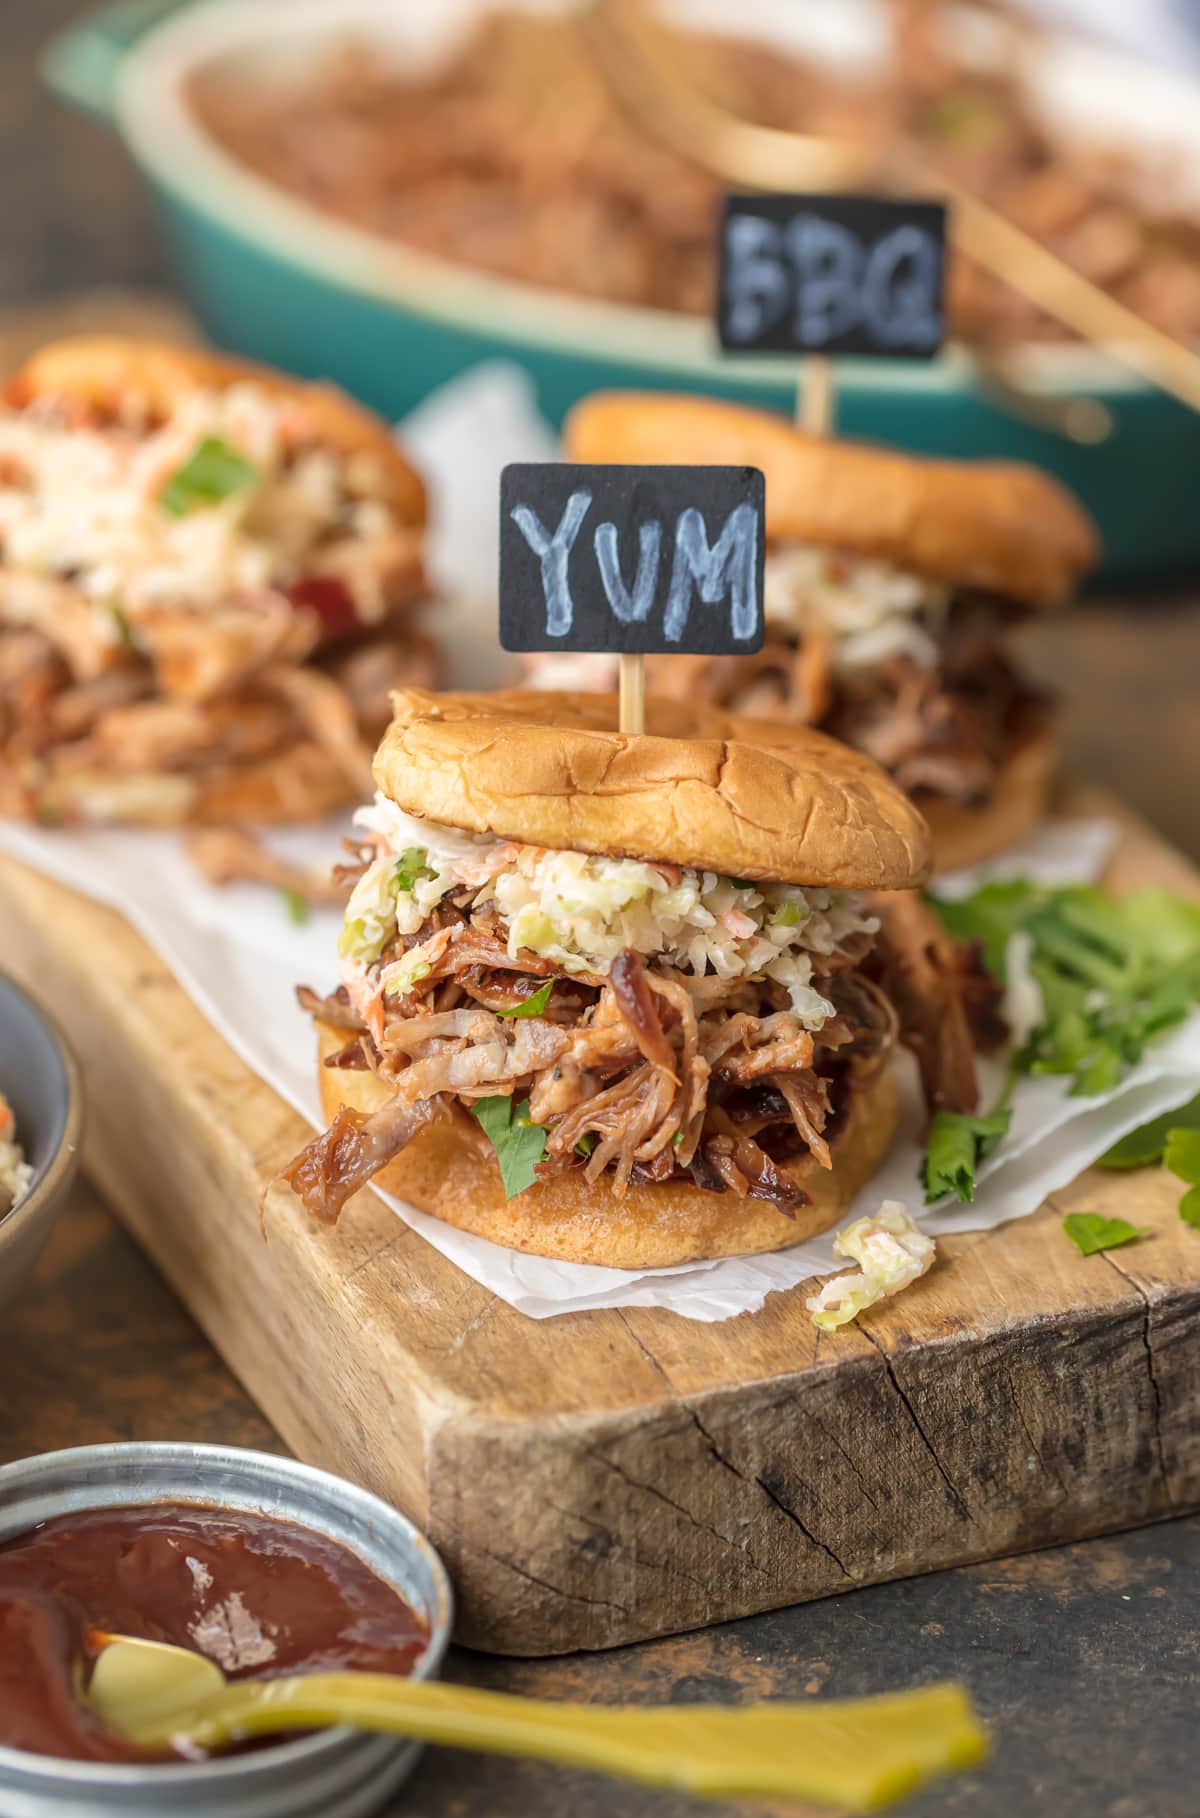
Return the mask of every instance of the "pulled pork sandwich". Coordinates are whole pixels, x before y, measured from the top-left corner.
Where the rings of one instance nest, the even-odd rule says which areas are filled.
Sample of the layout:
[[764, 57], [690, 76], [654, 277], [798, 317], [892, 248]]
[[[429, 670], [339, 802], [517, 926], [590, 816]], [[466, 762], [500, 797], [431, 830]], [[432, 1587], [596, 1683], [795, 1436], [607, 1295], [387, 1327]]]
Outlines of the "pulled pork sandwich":
[[[1021, 673], [1007, 647], [1007, 629], [1024, 613], [1063, 605], [1096, 554], [1095, 532], [1083, 511], [1057, 482], [1024, 465], [926, 459], [882, 447], [811, 437], [777, 416], [697, 397], [602, 393], [578, 405], [566, 424], [566, 455], [581, 462], [751, 463], [764, 471], [767, 484], [766, 640], [760, 653], [743, 657], [661, 656], [648, 659], [648, 686], [688, 702], [706, 699], [744, 714], [819, 727], [877, 760], [916, 801], [931, 825], [938, 870], [968, 864], [1015, 844], [1042, 816], [1052, 779], [1055, 752], [1050, 702]], [[535, 663], [530, 679], [556, 687], [555, 657]]]
[[370, 753], [387, 723], [392, 686], [436, 680], [434, 646], [412, 621], [423, 592], [424, 488], [382, 422], [339, 393], [202, 351], [120, 339], [79, 339], [47, 346], [14, 375], [0, 414], [0, 812], [47, 822], [261, 823], [309, 820], [359, 799], [370, 775]]
[[[918, 812], [873, 762], [812, 730], [796, 729], [785, 746], [754, 742], [762, 729], [722, 714], [722, 736], [623, 735], [606, 728], [614, 703], [509, 697], [433, 696], [414, 690], [396, 695], [394, 721], [375, 759], [376, 801], [357, 816], [361, 833], [341, 943], [341, 986], [327, 999], [300, 993], [318, 1023], [322, 1099], [330, 1123], [282, 1175], [314, 1215], [332, 1222], [350, 1196], [371, 1179], [448, 1222], [518, 1249], [578, 1261], [637, 1268], [788, 1246], [832, 1225], [876, 1170], [895, 1132], [898, 1098], [888, 1062], [898, 1022], [874, 955], [880, 922], [866, 891], [914, 889], [927, 876], [929, 839]], [[677, 724], [682, 711], [671, 707], [650, 725]]]

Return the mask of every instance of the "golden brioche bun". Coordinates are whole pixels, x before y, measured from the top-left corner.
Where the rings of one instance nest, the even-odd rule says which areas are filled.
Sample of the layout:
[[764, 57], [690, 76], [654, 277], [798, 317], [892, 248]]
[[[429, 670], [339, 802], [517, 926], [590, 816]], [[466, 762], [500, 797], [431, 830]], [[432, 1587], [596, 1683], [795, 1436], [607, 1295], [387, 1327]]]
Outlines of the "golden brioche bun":
[[[459, 722], [484, 716], [552, 726], [568, 725], [593, 731], [616, 732], [619, 725], [619, 698], [615, 692], [572, 691], [515, 688], [485, 692], [455, 691], [426, 692], [410, 689], [392, 696], [396, 718], [430, 717], [447, 722]], [[648, 695], [645, 700], [646, 732], [662, 738], [746, 738], [766, 743], [775, 729], [767, 723], [732, 713], [716, 704]]]
[[28, 358], [7, 383], [9, 400], [19, 407], [38, 396], [76, 398], [103, 409], [133, 395], [152, 413], [167, 413], [183, 393], [192, 390], [220, 390], [248, 382], [278, 398], [291, 400], [302, 409], [316, 437], [343, 455], [370, 454], [378, 464], [385, 499], [401, 521], [419, 526], [427, 520], [424, 482], [402, 455], [386, 423], [331, 384], [308, 384], [269, 368], [204, 349], [115, 336], [83, 336], [50, 343]]
[[[459, 828], [552, 848], [648, 858], [739, 876], [854, 889], [916, 887], [928, 876], [931, 851], [921, 814], [873, 761], [808, 728], [794, 728], [785, 747], [728, 736], [678, 737], [624, 735], [579, 723], [591, 713], [590, 697], [559, 697], [570, 720], [547, 723], [541, 708], [512, 714], [482, 696], [478, 712], [411, 688], [393, 695], [394, 719], [375, 757], [376, 786], [405, 811]], [[741, 721], [736, 729], [763, 733], [757, 722]]]
[[1058, 745], [1050, 727], [1044, 725], [1020, 741], [997, 773], [988, 802], [978, 805], [961, 804], [922, 791], [917, 800], [932, 833], [935, 874], [947, 873], [995, 857], [1024, 841], [1045, 817], [1057, 767]]
[[957, 586], [981, 589], [1038, 608], [1065, 603], [1098, 554], [1098, 533], [1084, 509], [1061, 484], [1031, 466], [1017, 463], [930, 459], [882, 446], [808, 435], [778, 415], [698, 396], [612, 392], [585, 399], [568, 416], [563, 435], [568, 460], [591, 463], [666, 463], [753, 465], [763, 470], [766, 482], [766, 534], [769, 540], [795, 540], [872, 557]]
[[[376, 1176], [373, 1184], [453, 1226], [516, 1250], [563, 1260], [629, 1269], [658, 1268], [699, 1260], [782, 1249], [815, 1236], [836, 1224], [877, 1170], [891, 1144], [899, 1120], [898, 1093], [891, 1071], [885, 1067], [868, 1085], [852, 1094], [847, 1113], [832, 1142], [833, 1168], [824, 1171], [811, 1158], [788, 1167], [812, 1200], [789, 1218], [767, 1202], [710, 1192], [685, 1182], [630, 1186], [623, 1199], [613, 1196], [604, 1178], [590, 1186], [580, 1170], [535, 1185], [506, 1201], [494, 1152], [473, 1116], [456, 1104], [447, 1118], [423, 1130]], [[368, 1114], [387, 1102], [388, 1087], [368, 1070], [324, 1067], [318, 1067], [322, 1109], [330, 1122], [342, 1104]], [[320, 1062], [345, 1046], [346, 1031], [317, 1022]]]
[[[922, 791], [915, 800], [932, 834], [934, 874], [978, 863], [1022, 842], [1044, 818], [1057, 764], [1057, 742], [1048, 726], [1041, 726], [1022, 741], [998, 773], [991, 801], [970, 807]], [[549, 725], [573, 724], [599, 731], [614, 731], [618, 725], [619, 705], [616, 693], [570, 693], [562, 691], [516, 689], [489, 693], [445, 692], [429, 696], [436, 717], [455, 722], [489, 714]], [[784, 749], [797, 738], [806, 742], [811, 730], [789, 721], [766, 721], [741, 715], [711, 703], [648, 695], [645, 702], [647, 731], [661, 737], [737, 738]], [[399, 699], [411, 700], [412, 691]]]
[[[931, 831], [935, 875], [988, 859], [1023, 841], [1044, 818], [1057, 764], [1058, 745], [1049, 724], [1043, 724], [1023, 738], [998, 773], [992, 799], [983, 805], [965, 806], [927, 792], [918, 793], [916, 803]], [[616, 693], [576, 693], [515, 689], [490, 693], [449, 692], [427, 697], [437, 705], [431, 711], [444, 720], [463, 720], [490, 713], [550, 725], [571, 724], [608, 732], [618, 726], [619, 705]], [[647, 731], [662, 737], [734, 738], [785, 749], [796, 739], [807, 742], [811, 730], [790, 721], [768, 721], [741, 715], [711, 703], [648, 695], [645, 702]]]

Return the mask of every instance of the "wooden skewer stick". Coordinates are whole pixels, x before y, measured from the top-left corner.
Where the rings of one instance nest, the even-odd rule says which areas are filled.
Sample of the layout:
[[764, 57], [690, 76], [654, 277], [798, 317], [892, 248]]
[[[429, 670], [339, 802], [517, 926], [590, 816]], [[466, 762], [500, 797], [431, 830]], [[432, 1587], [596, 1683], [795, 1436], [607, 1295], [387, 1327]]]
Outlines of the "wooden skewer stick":
[[645, 715], [644, 656], [640, 653], [622, 653], [619, 658], [619, 729], [622, 734], [642, 735], [645, 728]]
[[807, 360], [798, 388], [796, 414], [797, 424], [808, 433], [823, 437], [832, 435], [835, 425], [835, 393], [832, 363], [827, 356], [811, 355]]

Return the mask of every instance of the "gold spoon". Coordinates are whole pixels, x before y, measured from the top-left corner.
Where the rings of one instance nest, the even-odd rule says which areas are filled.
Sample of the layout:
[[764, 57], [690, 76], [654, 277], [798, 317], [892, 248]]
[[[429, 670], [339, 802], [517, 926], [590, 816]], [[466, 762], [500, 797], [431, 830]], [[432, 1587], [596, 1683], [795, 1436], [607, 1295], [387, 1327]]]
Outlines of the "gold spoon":
[[1190, 406], [1200, 411], [1200, 357], [1092, 283], [1046, 247], [966, 189], [926, 167], [913, 151], [888, 150], [886, 172], [877, 167], [877, 155], [868, 147], [743, 121], [694, 87], [640, 0], [591, 0], [581, 20], [615, 94], [646, 131], [727, 182], [753, 190], [851, 189], [875, 180], [891, 190], [906, 188], [936, 192], [952, 205], [947, 229], [954, 243], [974, 261], [1032, 300], [1046, 313]]
[[548, 1702], [433, 1681], [346, 1672], [228, 1683], [216, 1664], [188, 1650], [119, 1636], [98, 1635], [103, 1647], [82, 1697], [108, 1728], [142, 1748], [163, 1750], [179, 1739], [210, 1753], [255, 1736], [338, 1725], [486, 1752], [547, 1760], [711, 1798], [809, 1801], [856, 1813], [873, 1811], [910, 1793], [930, 1777], [983, 1761], [990, 1745], [964, 1687], [950, 1683], [853, 1701], [771, 1702], [736, 1708], [704, 1706], [610, 1707]]

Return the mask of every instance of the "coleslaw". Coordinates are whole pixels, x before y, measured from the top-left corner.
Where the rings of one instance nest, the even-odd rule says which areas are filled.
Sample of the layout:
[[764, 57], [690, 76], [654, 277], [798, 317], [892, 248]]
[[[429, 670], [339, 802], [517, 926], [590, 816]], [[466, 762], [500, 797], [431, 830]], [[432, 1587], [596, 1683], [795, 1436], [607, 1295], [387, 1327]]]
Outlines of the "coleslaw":
[[284, 577], [310, 573], [335, 574], [349, 587], [360, 619], [374, 623], [386, 610], [384, 582], [397, 525], [378, 493], [382, 476], [370, 452], [344, 456], [315, 443], [299, 404], [248, 382], [224, 389], [186, 392], [164, 423], [91, 425], [68, 420], [53, 401], [0, 416], [0, 535], [9, 574], [52, 582], [67, 579], [94, 608], [98, 634], [110, 645], [127, 639], [140, 614], [156, 608], [216, 604], [232, 596], [262, 593]]
[[[359, 1006], [374, 987], [366, 974], [395, 935], [416, 935], [445, 895], [473, 889], [475, 905], [491, 904], [506, 933], [509, 957], [528, 949], [570, 972], [604, 975], [626, 947], [694, 975], [771, 980], [786, 988], [795, 1014], [813, 1032], [834, 1014], [834, 1007], [813, 985], [813, 955], [832, 955], [850, 936], [875, 933], [879, 924], [853, 892], [736, 878], [664, 863], [549, 849], [470, 834], [409, 815], [382, 795], [354, 817], [377, 851], [348, 903], [341, 943], [343, 981]], [[440, 929], [384, 969], [384, 989], [404, 992], [427, 970]]]

